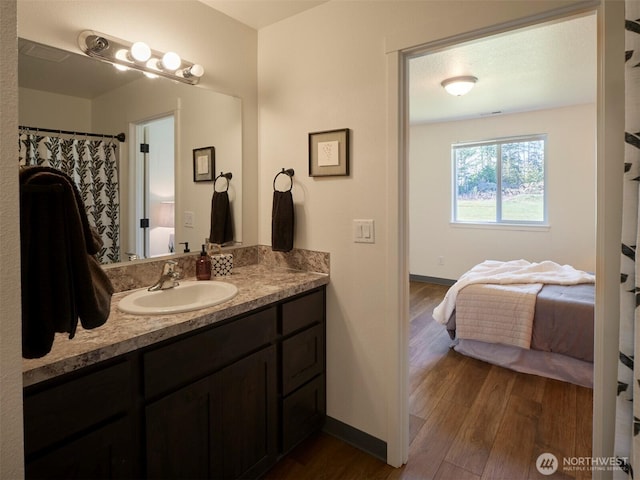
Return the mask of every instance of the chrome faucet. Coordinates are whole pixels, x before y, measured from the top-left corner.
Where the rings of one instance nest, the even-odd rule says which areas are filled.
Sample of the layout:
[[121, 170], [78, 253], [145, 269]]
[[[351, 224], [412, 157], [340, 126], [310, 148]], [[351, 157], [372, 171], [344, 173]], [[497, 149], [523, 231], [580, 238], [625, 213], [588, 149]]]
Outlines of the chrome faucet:
[[182, 274], [175, 269], [177, 262], [173, 260], [170, 260], [165, 263], [163, 267], [163, 271], [160, 277], [156, 283], [148, 288], [148, 291], [156, 291], [170, 289], [175, 287], [179, 285], [178, 280], [182, 278]]

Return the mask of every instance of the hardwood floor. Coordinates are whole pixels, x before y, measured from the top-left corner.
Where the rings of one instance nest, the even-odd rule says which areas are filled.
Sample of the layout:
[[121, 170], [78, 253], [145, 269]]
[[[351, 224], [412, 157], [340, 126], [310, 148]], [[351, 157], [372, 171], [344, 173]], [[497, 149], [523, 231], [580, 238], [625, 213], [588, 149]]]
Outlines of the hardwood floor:
[[318, 434], [300, 445], [264, 477], [271, 480], [361, 479], [408, 480], [472, 480], [565, 478], [586, 479], [592, 477], [589, 471], [563, 471], [562, 467], [551, 477], [540, 475], [534, 463], [541, 453], [553, 453], [561, 463], [565, 457], [591, 457], [592, 390], [551, 379], [518, 373], [463, 356], [449, 348], [449, 338], [444, 328], [432, 319], [431, 312], [442, 299], [448, 288], [439, 285], [411, 282], [410, 299], [411, 326], [409, 348], [410, 376], [410, 444], [409, 461], [404, 467], [396, 469], [343, 442], [324, 433]]

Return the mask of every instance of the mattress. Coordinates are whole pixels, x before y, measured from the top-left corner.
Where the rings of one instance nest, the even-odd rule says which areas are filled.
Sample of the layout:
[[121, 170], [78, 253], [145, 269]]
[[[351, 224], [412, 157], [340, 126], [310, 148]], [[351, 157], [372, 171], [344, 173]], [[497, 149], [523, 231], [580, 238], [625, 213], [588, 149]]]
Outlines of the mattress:
[[[595, 284], [579, 284], [577, 285], [544, 285], [536, 299], [532, 333], [531, 350], [561, 355], [587, 363], [593, 363]], [[451, 338], [455, 339], [456, 320], [454, 311], [447, 324], [447, 329]], [[464, 295], [463, 288], [458, 295]]]

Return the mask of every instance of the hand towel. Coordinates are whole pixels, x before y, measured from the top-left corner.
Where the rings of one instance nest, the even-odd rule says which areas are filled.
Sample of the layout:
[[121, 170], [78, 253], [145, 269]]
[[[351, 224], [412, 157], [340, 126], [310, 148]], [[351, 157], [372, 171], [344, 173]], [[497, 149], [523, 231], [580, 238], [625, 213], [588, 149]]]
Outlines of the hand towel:
[[23, 358], [36, 358], [44, 356], [51, 350], [55, 332], [67, 332], [70, 339], [74, 337], [79, 319], [84, 329], [97, 328], [105, 323], [109, 316], [113, 286], [94, 255], [101, 247], [90, 226], [81, 197], [72, 179], [62, 172], [48, 167], [30, 167], [20, 172], [20, 197], [22, 291]]
[[272, 251], [278, 251], [287, 252], [293, 249], [294, 225], [294, 208], [292, 194], [290, 190], [288, 191], [274, 191], [272, 211]]
[[233, 228], [230, 203], [227, 191], [221, 192], [214, 191], [211, 204], [211, 224], [209, 238], [209, 242], [214, 244], [223, 245], [233, 241]]

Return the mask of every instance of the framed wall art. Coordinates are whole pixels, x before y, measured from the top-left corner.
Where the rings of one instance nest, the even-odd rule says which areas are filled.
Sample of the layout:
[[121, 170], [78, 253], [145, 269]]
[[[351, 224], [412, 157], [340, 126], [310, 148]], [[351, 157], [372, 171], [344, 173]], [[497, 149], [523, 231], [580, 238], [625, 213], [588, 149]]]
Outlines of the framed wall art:
[[350, 133], [349, 129], [338, 129], [325, 131], [309, 133], [308, 141], [309, 151], [309, 176], [315, 177], [330, 176], [345, 176], [349, 175], [349, 137]]
[[215, 161], [215, 148], [212, 146], [194, 149], [193, 150], [193, 182], [214, 181]]

